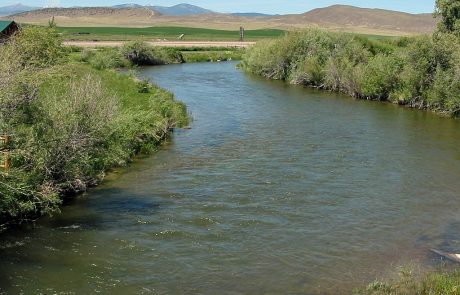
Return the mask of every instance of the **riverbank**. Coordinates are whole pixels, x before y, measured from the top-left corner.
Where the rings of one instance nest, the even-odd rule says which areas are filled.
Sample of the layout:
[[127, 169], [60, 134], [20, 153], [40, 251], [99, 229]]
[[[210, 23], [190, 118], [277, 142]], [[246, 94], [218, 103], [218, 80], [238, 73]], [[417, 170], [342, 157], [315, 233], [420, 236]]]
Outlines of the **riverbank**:
[[[0, 175], [0, 224], [4, 225], [8, 222], [26, 220], [32, 217], [54, 213], [58, 210], [64, 196], [84, 191], [102, 180], [105, 172], [113, 167], [126, 165], [135, 154], [152, 151], [167, 135], [172, 128], [187, 125], [188, 117], [185, 105], [175, 100], [172, 94], [144, 81], [139, 82], [132, 77], [110, 70], [117, 64], [106, 65], [106, 61], [125, 62], [111, 57], [94, 61], [92, 65], [69, 57], [69, 49], [63, 48], [54, 28], [26, 28], [6, 45], [0, 49], [0, 84], [2, 88], [0, 95], [0, 131], [11, 136], [11, 142], [6, 148], [9, 152], [11, 168]], [[163, 55], [161, 61], [174, 55]]]
[[427, 274], [420, 278], [413, 276], [410, 271], [400, 271], [400, 280], [387, 282], [376, 281], [370, 284], [365, 288], [358, 290], [353, 293], [356, 295], [423, 295], [456, 295], [460, 293], [460, 271], [447, 272], [441, 271], [434, 273]]
[[84, 48], [76, 46], [72, 46], [66, 47], [70, 52], [69, 58], [77, 62], [83, 62], [88, 64], [97, 69], [108, 69], [125, 68], [148, 65], [159, 65], [200, 62], [213, 62], [237, 60], [241, 60], [245, 50], [244, 48], [210, 47], [155, 47], [146, 42], [138, 41], [126, 43], [121, 47], [110, 47]]
[[408, 37], [392, 40], [373, 40], [356, 35], [315, 30], [291, 33], [281, 38], [269, 41], [261, 41], [247, 51], [243, 58], [243, 68], [250, 72], [268, 79], [283, 80], [290, 83], [332, 91], [340, 92], [359, 99], [386, 101], [414, 108], [430, 110], [445, 115], [458, 116], [460, 112], [460, 63], [460, 43], [458, 37], [449, 33], [438, 33], [432, 36]]
[[[273, 80], [282, 80], [288, 83], [337, 92], [359, 99], [383, 101], [419, 109], [432, 111], [438, 114], [456, 117], [460, 116], [460, 43], [458, 37], [451, 33], [439, 32], [433, 35], [380, 41], [366, 39], [356, 36], [317, 30], [292, 33], [282, 38], [270, 41], [261, 41], [247, 51], [243, 58], [242, 67], [249, 72]], [[399, 281], [381, 282], [377, 281], [363, 290], [358, 290], [355, 294], [459, 294], [460, 276], [457, 272], [436, 272], [420, 277], [405, 276]]]
[[365, 287], [376, 279], [382, 281], [396, 277], [397, 265], [413, 265], [418, 274], [435, 269], [443, 262], [429, 252], [430, 248], [455, 251], [458, 247], [458, 201], [460, 166], [460, 121], [389, 105], [349, 99], [341, 94], [289, 86], [277, 81], [267, 81], [235, 69], [237, 62], [220, 63], [196, 63], [137, 68], [136, 73], [140, 80], [147, 79], [172, 92], [186, 104], [195, 119], [192, 130], [177, 130], [171, 140], [159, 148], [159, 152], [134, 163], [117, 174], [114, 181], [107, 181], [61, 209], [62, 213], [2, 234], [0, 249], [2, 262], [8, 266], [0, 271], [1, 287], [5, 293], [115, 293], [138, 294], [147, 289], [166, 294], [199, 293], [209, 294], [230, 293], [258, 294], [263, 293], [290, 294], [353, 294], [354, 288]]

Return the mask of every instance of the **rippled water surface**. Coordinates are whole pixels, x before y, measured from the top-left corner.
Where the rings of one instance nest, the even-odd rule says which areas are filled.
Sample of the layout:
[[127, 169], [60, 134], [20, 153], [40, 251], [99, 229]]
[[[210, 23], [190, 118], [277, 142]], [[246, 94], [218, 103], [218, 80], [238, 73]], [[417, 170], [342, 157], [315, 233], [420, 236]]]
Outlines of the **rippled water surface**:
[[245, 74], [235, 68], [235, 63], [189, 64], [141, 69], [141, 75], [172, 91], [187, 104], [194, 118], [191, 130], [178, 130], [170, 141], [155, 154], [139, 161], [63, 209], [63, 214], [41, 220], [34, 225], [12, 230], [0, 236], [0, 290], [8, 294], [25, 293], [132, 294], [289, 294], [347, 293], [378, 278], [390, 277], [398, 265], [410, 264], [422, 269], [436, 266], [439, 259], [428, 252], [429, 247], [460, 251], [460, 128], [458, 121], [386, 104], [358, 101], [345, 97], [262, 80]]

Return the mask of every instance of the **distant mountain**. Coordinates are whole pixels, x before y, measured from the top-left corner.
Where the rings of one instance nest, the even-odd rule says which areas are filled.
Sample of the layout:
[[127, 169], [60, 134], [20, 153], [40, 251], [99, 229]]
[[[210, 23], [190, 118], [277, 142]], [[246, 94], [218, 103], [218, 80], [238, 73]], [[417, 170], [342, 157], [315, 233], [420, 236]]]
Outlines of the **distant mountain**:
[[126, 3], [128, 4], [123, 4], [112, 6], [112, 8], [141, 8], [145, 6], [143, 6], [138, 4], [132, 3]]
[[191, 15], [206, 14], [215, 13], [212, 11], [198, 6], [187, 4], [188, 3], [184, 3], [176, 5], [170, 7], [158, 6], [152, 6], [153, 10], [157, 11], [162, 14], [165, 15]]
[[273, 16], [275, 15], [266, 14], [262, 13], [250, 12], [248, 13], [231, 13], [231, 15], [245, 17], [266, 17]]
[[0, 16], [6, 16], [24, 12], [36, 10], [41, 8], [37, 7], [34, 7], [22, 5], [23, 4], [18, 3], [18, 4], [11, 5], [2, 7], [0, 7]]
[[207, 14], [214, 13], [213, 11], [197, 6], [184, 3], [169, 7], [161, 6], [149, 6], [152, 10], [156, 11], [163, 15], [173, 15], [177, 16], [182, 15], [192, 15]]
[[213, 11], [197, 6], [189, 4], [184, 3], [176, 5], [170, 7], [164, 6], [150, 6], [152, 5], [144, 6], [133, 3], [124, 4], [112, 6], [114, 8], [147, 8], [156, 12], [163, 15], [174, 16], [197, 15], [214, 13]]

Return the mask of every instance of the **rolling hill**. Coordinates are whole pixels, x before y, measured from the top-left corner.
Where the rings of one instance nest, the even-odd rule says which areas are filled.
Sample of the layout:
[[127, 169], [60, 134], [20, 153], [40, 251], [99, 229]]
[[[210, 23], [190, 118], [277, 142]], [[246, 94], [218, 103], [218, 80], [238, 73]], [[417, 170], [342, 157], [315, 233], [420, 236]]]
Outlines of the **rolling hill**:
[[176, 5], [170, 7], [164, 6], [149, 6], [151, 5], [143, 6], [138, 4], [130, 3], [126, 3], [128, 4], [123, 4], [112, 6], [114, 8], [147, 8], [159, 13], [163, 15], [177, 15], [179, 16], [188, 15], [205, 14], [214, 13], [213, 11], [197, 6], [184, 3]]
[[207, 14], [214, 13], [213, 11], [206, 9], [193, 5], [183, 3], [181, 4], [175, 5], [170, 7], [160, 6], [149, 6], [149, 8], [162, 14], [163, 15], [174, 15], [179, 16], [188, 15], [192, 15]]
[[[130, 4], [126, 4], [115, 8], [102, 7], [98, 8], [51, 8], [21, 13], [8, 17], [22, 23], [45, 24], [54, 16], [58, 26], [81, 27], [95, 26], [124, 27], [175, 26], [214, 29], [234, 30], [242, 26], [248, 29], [275, 29], [292, 30], [310, 27], [319, 27], [337, 31], [344, 31], [369, 34], [390, 35], [409, 35], [433, 32], [436, 26], [436, 21], [431, 14], [411, 14], [389, 10], [361, 8], [352, 6], [338, 5], [313, 10], [302, 14], [282, 15], [273, 16], [260, 14], [231, 14], [213, 13], [208, 10], [202, 10], [198, 7], [187, 5], [178, 5], [173, 12], [158, 11], [151, 6], [147, 7]], [[167, 13], [185, 13], [181, 15], [171, 15]], [[186, 14], [187, 11], [193, 14]]]
[[431, 14], [412, 14], [394, 11], [379, 9], [358, 8], [358, 7], [343, 5], [334, 5], [326, 8], [315, 9], [300, 15], [295, 15], [285, 16], [283, 21], [295, 24], [303, 22], [311, 22], [321, 27], [344, 29], [348, 29], [356, 27], [364, 29], [396, 31], [415, 33], [424, 33], [432, 31], [436, 25], [436, 21]]
[[39, 7], [34, 7], [23, 5], [19, 3], [17, 4], [1, 7], [0, 8], [0, 16], [6, 16], [24, 12], [29, 11], [40, 9]]
[[75, 23], [84, 23], [90, 26], [109, 26], [121, 20], [135, 20], [139, 25], [151, 23], [153, 19], [159, 16], [159, 13], [158, 13], [146, 8], [120, 8], [98, 7], [85, 7], [83, 8], [48, 8], [20, 13], [4, 18], [12, 19], [21, 23], [40, 24], [44, 24], [53, 17], [58, 25], [66, 25], [68, 26]]

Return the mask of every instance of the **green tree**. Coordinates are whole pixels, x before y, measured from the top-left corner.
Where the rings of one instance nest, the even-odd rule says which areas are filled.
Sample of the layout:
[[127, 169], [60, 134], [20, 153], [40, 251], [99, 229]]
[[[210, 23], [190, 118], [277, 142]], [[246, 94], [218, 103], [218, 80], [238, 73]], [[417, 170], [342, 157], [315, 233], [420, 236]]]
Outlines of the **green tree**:
[[435, 15], [442, 18], [438, 26], [440, 31], [446, 33], [453, 33], [460, 36], [460, 0], [436, 0], [436, 8]]

